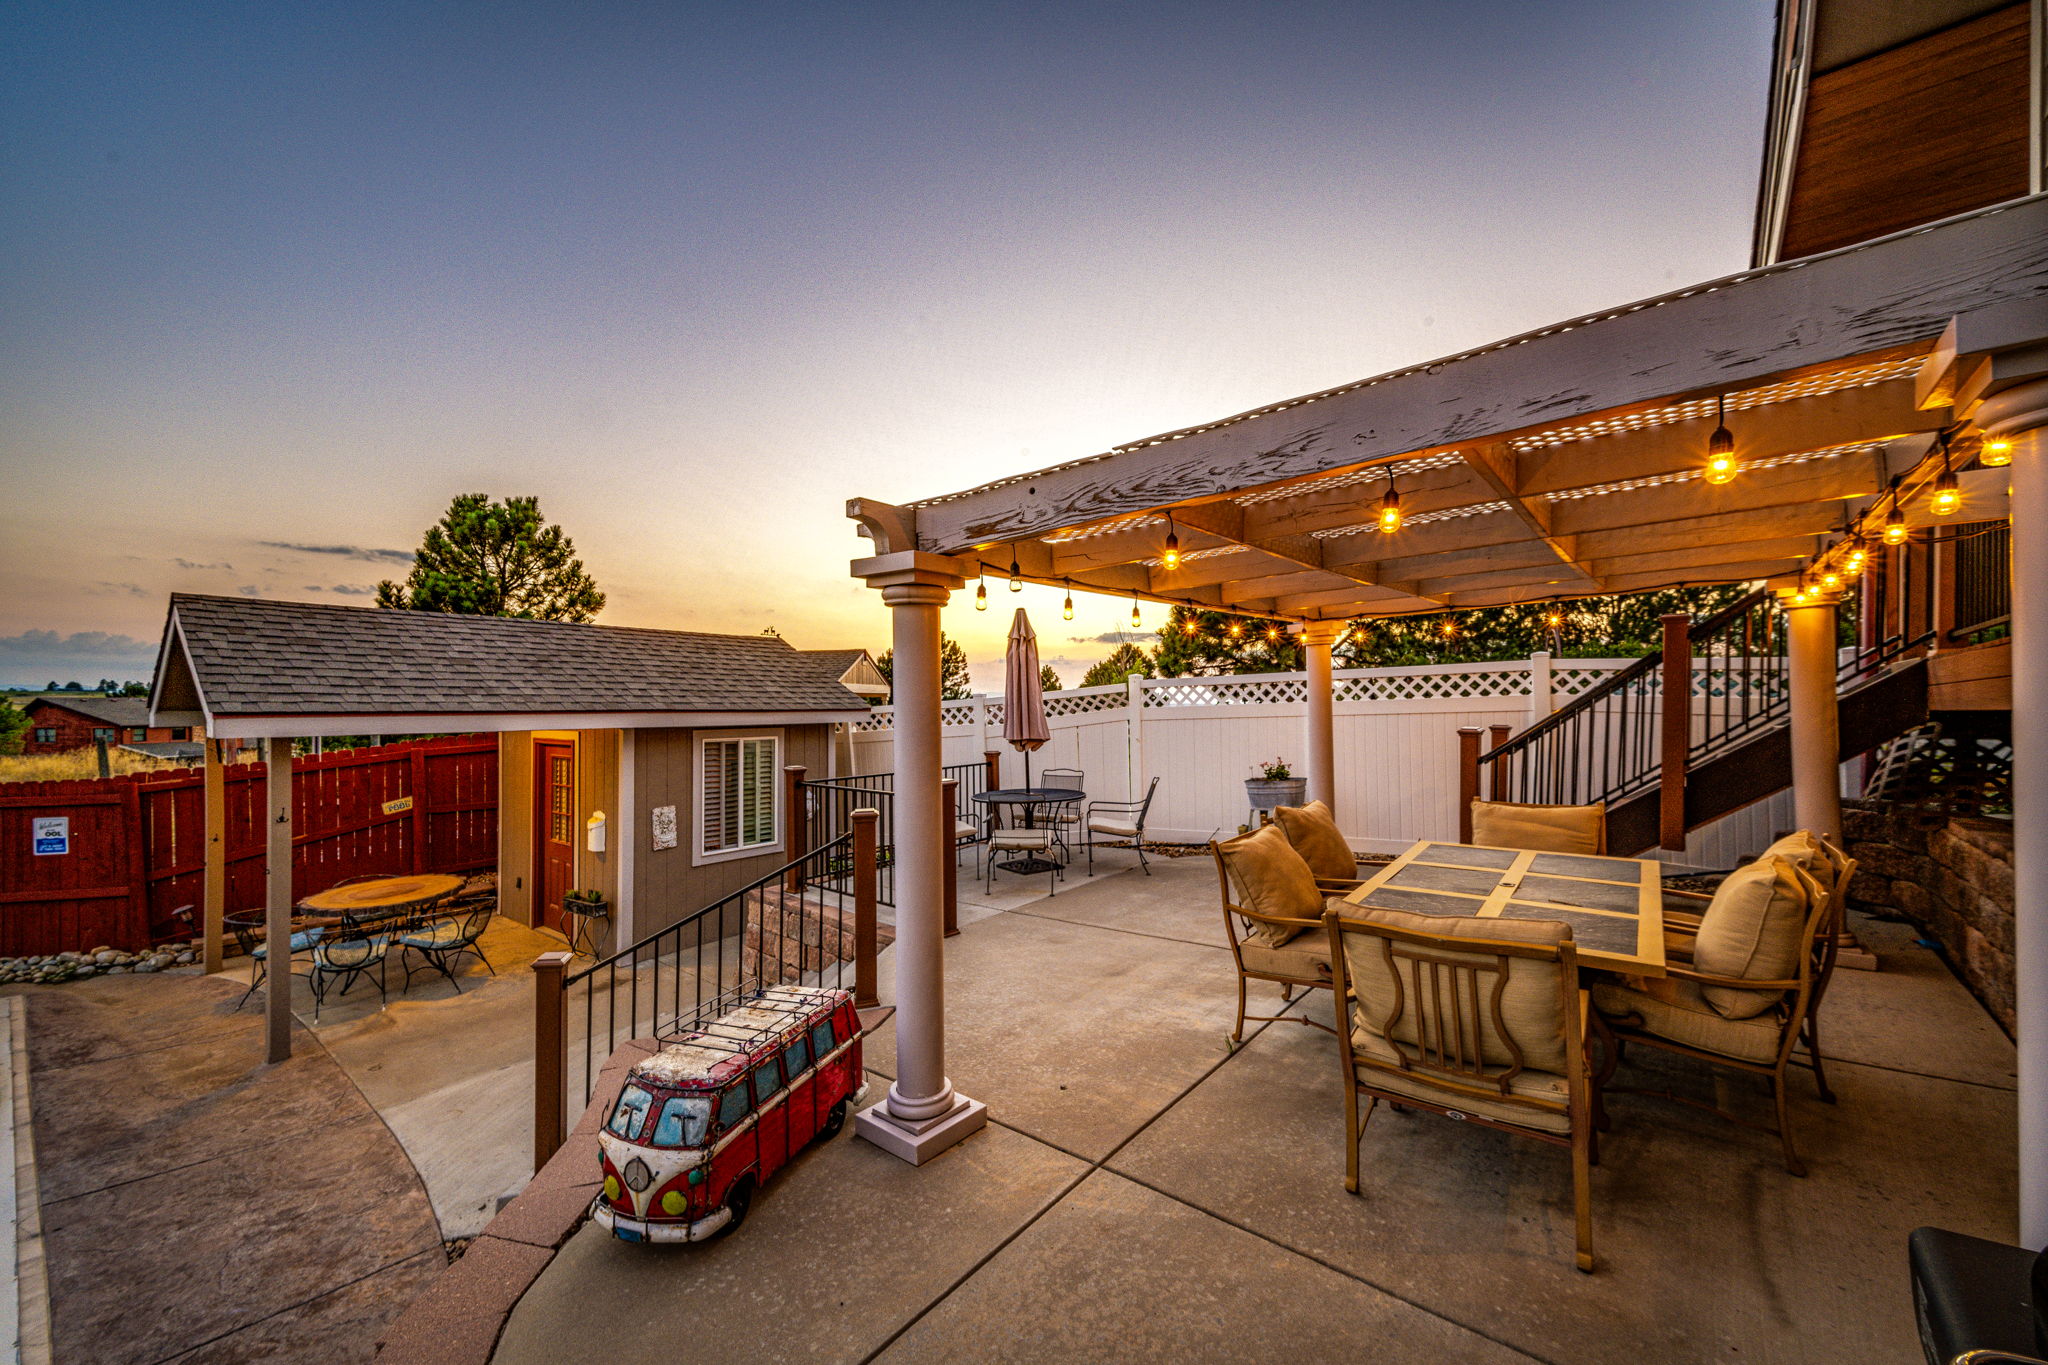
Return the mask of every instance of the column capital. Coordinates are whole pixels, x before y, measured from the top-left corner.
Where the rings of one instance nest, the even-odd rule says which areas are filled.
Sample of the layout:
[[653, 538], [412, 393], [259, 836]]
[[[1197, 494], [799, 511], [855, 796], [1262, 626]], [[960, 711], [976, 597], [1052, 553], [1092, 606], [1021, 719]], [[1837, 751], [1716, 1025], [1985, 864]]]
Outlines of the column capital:
[[2018, 432], [2048, 427], [2048, 377], [2019, 384], [2002, 390], [1982, 400], [1971, 415], [1972, 421], [1988, 436], [2009, 436]]
[[972, 573], [966, 564], [954, 557], [918, 551], [901, 551], [852, 561], [850, 568], [851, 575], [865, 580], [868, 586], [882, 590], [912, 585], [950, 592], [962, 588]]
[[1304, 645], [1316, 647], [1332, 647], [1348, 632], [1349, 622], [1323, 620], [1292, 624], [1288, 629], [1290, 633], [1298, 637]]

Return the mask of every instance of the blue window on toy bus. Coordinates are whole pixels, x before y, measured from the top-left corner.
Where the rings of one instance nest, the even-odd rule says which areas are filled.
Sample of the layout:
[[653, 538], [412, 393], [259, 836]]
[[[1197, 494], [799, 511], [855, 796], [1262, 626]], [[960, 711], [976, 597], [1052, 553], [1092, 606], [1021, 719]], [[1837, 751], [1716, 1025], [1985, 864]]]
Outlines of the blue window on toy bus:
[[784, 1066], [793, 1083], [795, 1078], [809, 1067], [810, 1063], [808, 1040], [799, 1034], [788, 1046], [784, 1056]]
[[830, 1054], [834, 1046], [832, 1030], [829, 1020], [815, 1025], [811, 1032], [811, 1040], [817, 1059], [821, 1062]]
[[745, 1118], [752, 1107], [747, 1085], [743, 1082], [731, 1086], [723, 1095], [718, 1115], [718, 1123], [721, 1130], [729, 1130]]
[[628, 1085], [623, 1091], [607, 1125], [608, 1129], [617, 1136], [630, 1140], [636, 1136], [642, 1127], [651, 1104], [651, 1095], [636, 1085]]
[[711, 1101], [707, 1095], [686, 1095], [669, 1098], [661, 1109], [651, 1140], [653, 1146], [666, 1148], [695, 1147], [704, 1141], [711, 1114]]
[[753, 1086], [756, 1105], [763, 1104], [782, 1087], [780, 1070], [776, 1057], [770, 1056], [759, 1064], [753, 1074]]

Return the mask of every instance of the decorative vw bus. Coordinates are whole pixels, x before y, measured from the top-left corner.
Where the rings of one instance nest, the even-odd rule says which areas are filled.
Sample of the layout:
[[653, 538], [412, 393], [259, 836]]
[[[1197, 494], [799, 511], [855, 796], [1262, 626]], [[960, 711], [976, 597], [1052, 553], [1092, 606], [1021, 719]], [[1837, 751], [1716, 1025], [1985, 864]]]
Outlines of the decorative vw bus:
[[594, 1220], [624, 1241], [697, 1242], [743, 1222], [756, 1190], [814, 1137], [835, 1135], [865, 1090], [859, 1022], [848, 991], [773, 985], [634, 1066], [599, 1134], [603, 1187], [592, 1208]]

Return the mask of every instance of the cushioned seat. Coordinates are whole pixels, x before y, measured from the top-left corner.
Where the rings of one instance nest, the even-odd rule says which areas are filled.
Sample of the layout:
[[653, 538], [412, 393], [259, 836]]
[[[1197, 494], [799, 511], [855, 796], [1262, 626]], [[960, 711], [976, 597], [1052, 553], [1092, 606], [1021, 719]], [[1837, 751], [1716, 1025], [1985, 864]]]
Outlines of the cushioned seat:
[[391, 941], [388, 935], [379, 934], [365, 938], [351, 938], [334, 941], [317, 946], [314, 951], [314, 962], [322, 968], [353, 969], [366, 962], [373, 962], [387, 952]]
[[989, 840], [990, 846], [998, 850], [1041, 850], [1049, 848], [1052, 842], [1052, 831], [1042, 828], [1028, 829], [1013, 829], [999, 830], [992, 833]]
[[[1537, 1109], [1496, 1098], [1467, 1098], [1450, 1093], [1441, 1085], [1363, 1065], [1355, 1067], [1358, 1082], [1377, 1090], [1393, 1092], [1461, 1112], [1549, 1132], [1569, 1133], [1570, 1117], [1564, 1106], [1569, 1102], [1569, 1083], [1565, 1075], [1527, 1068], [1510, 1079], [1508, 1089], [1513, 1094], [1559, 1106], [1556, 1110]], [[1393, 1063], [1399, 1062], [1394, 1049], [1381, 1037], [1363, 1028], [1355, 1028], [1351, 1039], [1355, 1055]]]
[[1248, 938], [1239, 944], [1239, 955], [1245, 970], [1271, 974], [1305, 982], [1330, 982], [1332, 975], [1327, 935], [1305, 934], [1277, 948]]
[[1775, 1060], [1781, 1037], [1781, 1022], [1773, 1012], [1733, 1019], [1722, 1016], [1706, 1001], [1699, 983], [1673, 978], [1646, 980], [1628, 978], [1640, 985], [1597, 982], [1591, 987], [1594, 1007], [1606, 1019], [1635, 1021], [1643, 1031], [1685, 1046], [1766, 1064]]
[[1471, 843], [1478, 845], [1566, 854], [1599, 855], [1606, 853], [1605, 838], [1606, 808], [1604, 802], [1581, 806], [1498, 802], [1475, 800], [1471, 804]]
[[[290, 952], [297, 953], [313, 948], [320, 942], [324, 932], [324, 926], [318, 926], [292, 933], [290, 940]], [[264, 961], [267, 957], [267, 944], [258, 944], [249, 954], [255, 961]]]
[[1091, 832], [1105, 834], [1120, 838], [1133, 839], [1138, 838], [1139, 828], [1136, 822], [1104, 816], [1094, 816], [1088, 820], [1088, 828]]
[[971, 823], [961, 822], [955, 824], [955, 839], [971, 839], [979, 836], [979, 829]]
[[442, 947], [463, 937], [466, 931], [465, 922], [460, 918], [449, 917], [436, 920], [430, 925], [401, 935], [397, 941], [402, 945], [421, 949]]

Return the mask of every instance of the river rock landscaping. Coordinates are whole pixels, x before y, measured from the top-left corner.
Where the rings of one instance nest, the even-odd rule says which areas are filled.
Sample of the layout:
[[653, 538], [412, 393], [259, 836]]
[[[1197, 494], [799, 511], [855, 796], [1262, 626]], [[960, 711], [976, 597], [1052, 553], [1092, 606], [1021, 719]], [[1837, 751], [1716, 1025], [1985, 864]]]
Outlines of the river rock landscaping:
[[83, 952], [74, 951], [38, 956], [0, 958], [0, 984], [34, 983], [51, 984], [115, 974], [148, 974], [197, 963], [201, 947], [197, 943], [171, 942], [138, 952], [128, 952], [102, 946]]

